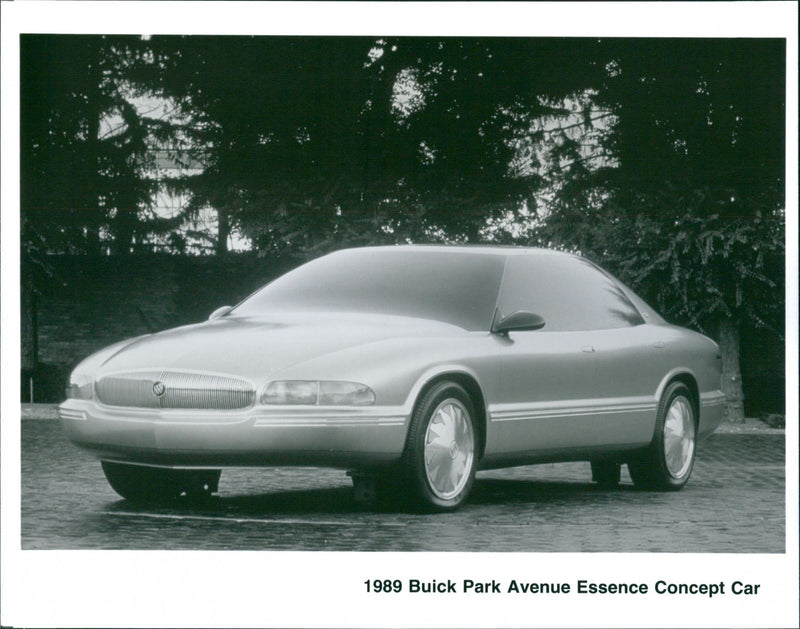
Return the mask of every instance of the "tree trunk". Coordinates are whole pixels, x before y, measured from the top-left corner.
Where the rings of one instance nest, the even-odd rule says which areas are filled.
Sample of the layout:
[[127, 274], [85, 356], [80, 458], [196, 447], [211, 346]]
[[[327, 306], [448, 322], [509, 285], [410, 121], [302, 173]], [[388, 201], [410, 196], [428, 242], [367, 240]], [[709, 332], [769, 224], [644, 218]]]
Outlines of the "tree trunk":
[[725, 318], [719, 323], [719, 343], [722, 359], [722, 389], [726, 396], [726, 402], [724, 418], [731, 423], [744, 423], [744, 396], [742, 387], [740, 367], [740, 347], [739, 342], [740, 326], [737, 320], [730, 318]]
[[36, 295], [35, 290], [33, 274], [29, 264], [23, 259], [21, 266], [21, 366], [22, 372], [30, 375], [35, 369], [38, 361], [38, 328]]
[[137, 216], [137, 210], [134, 204], [130, 207], [117, 209], [117, 213], [113, 224], [114, 234], [114, 239], [112, 245], [112, 252], [116, 255], [125, 255], [131, 253], [134, 233], [136, 228]]
[[100, 201], [100, 194], [102, 187], [102, 180], [100, 172], [100, 126], [102, 114], [101, 105], [101, 88], [100, 83], [102, 79], [100, 68], [100, 44], [93, 44], [89, 47], [87, 72], [89, 77], [87, 87], [87, 115], [88, 135], [86, 140], [87, 166], [87, 178], [88, 184], [86, 192], [84, 225], [86, 229], [86, 244], [88, 253], [98, 256], [101, 252], [101, 238], [100, 233], [103, 214]]
[[216, 245], [216, 254], [219, 256], [224, 256], [228, 250], [228, 238], [230, 234], [230, 223], [227, 209], [217, 209], [218, 219], [218, 231]]

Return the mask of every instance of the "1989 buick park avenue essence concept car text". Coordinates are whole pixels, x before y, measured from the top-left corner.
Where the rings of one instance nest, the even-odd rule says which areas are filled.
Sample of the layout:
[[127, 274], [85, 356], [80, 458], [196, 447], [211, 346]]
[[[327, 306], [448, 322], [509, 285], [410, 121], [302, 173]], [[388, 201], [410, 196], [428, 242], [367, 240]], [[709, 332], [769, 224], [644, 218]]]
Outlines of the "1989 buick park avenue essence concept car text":
[[627, 464], [635, 485], [654, 490], [681, 489], [692, 473], [697, 441], [713, 432], [723, 416], [719, 346], [701, 334], [669, 324], [623, 284], [584, 258], [560, 252], [523, 248], [409, 245], [342, 250], [312, 261], [269, 283], [236, 306], [217, 309], [207, 321], [117, 343], [85, 359], [73, 372], [59, 415], [70, 439], [99, 458], [108, 481], [123, 498], [145, 501], [215, 493], [223, 467], [303, 465], [341, 467], [381, 488], [392, 487], [423, 509], [446, 511], [459, 507], [469, 496], [477, 470], [556, 461], [590, 460], [595, 481], [608, 485], [619, 482], [620, 464]]

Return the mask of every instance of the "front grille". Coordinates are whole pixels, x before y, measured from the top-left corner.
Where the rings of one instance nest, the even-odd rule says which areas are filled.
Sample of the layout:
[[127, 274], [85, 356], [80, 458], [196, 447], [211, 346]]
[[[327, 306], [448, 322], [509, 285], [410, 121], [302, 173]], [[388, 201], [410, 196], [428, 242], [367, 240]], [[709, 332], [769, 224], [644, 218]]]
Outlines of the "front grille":
[[240, 378], [221, 375], [163, 371], [153, 371], [110, 375], [100, 378], [95, 385], [96, 394], [99, 401], [105, 405], [147, 408], [190, 409], [233, 410], [251, 406], [255, 399], [255, 390], [250, 382]]

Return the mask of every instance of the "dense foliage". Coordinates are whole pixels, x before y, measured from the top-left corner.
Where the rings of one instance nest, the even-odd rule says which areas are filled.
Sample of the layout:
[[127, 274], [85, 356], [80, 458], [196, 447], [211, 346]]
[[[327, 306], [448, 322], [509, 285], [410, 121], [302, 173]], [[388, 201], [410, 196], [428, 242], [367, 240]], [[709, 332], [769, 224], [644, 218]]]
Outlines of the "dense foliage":
[[159, 115], [143, 115], [135, 99], [159, 93], [159, 78], [167, 66], [165, 60], [157, 56], [148, 44], [139, 37], [54, 36], [21, 36], [21, 154], [23, 171], [21, 197], [24, 225], [23, 242], [37, 250], [99, 253], [104, 248], [121, 254], [144, 242], [148, 234], [171, 228], [151, 212], [157, 184], [152, 175], [157, 169], [154, 146], [173, 137], [177, 127]]
[[[612, 157], [605, 167], [586, 169], [585, 161], [574, 159], [566, 169], [555, 168], [554, 179], [564, 182], [551, 205], [545, 228], [536, 235], [602, 260], [655, 304], [671, 320], [703, 330], [721, 343], [730, 420], [743, 420], [738, 348], [741, 325], [746, 324], [781, 335], [784, 325], [784, 166], [785, 100], [783, 76], [785, 44], [777, 40], [646, 40], [608, 43], [597, 84], [596, 106], [615, 115], [613, 130], [598, 142], [593, 150]], [[566, 142], [577, 157], [579, 139]]]
[[[548, 94], [562, 95], [573, 89], [581, 73], [588, 81], [583, 52], [595, 43], [554, 40], [308, 38], [298, 37], [256, 38], [193, 37], [152, 39], [159, 51], [172, 47], [179, 62], [162, 87], [182, 103], [191, 119], [194, 145], [202, 155], [205, 169], [182, 180], [191, 195], [190, 212], [211, 205], [220, 216], [218, 251], [224, 251], [231, 228], [248, 237], [263, 254], [305, 257], [348, 244], [429, 239], [475, 241], [489, 218], [519, 211], [539, 185], [539, 178], [529, 159], [520, 158], [520, 146], [531, 137], [530, 120], [551, 108], [542, 98]], [[558, 69], [543, 61], [549, 53], [562, 59]]]

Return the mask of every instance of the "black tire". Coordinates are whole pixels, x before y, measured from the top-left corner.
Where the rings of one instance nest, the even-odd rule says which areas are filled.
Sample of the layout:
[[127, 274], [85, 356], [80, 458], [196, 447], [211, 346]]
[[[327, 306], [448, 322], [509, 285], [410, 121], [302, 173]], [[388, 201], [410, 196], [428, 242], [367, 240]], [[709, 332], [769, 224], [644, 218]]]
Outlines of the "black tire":
[[448, 381], [443, 381], [428, 389], [419, 400], [412, 417], [403, 458], [403, 470], [408, 483], [407, 488], [412, 504], [425, 510], [442, 512], [455, 510], [466, 500], [473, 486], [478, 459], [478, 434], [475, 419], [476, 414], [473, 402], [466, 390], [461, 385]]
[[206, 498], [217, 491], [221, 470], [184, 470], [143, 466], [102, 461], [102, 468], [107, 480], [116, 493], [129, 501], [143, 503], [159, 503], [175, 501], [183, 496], [192, 500]]
[[612, 488], [619, 485], [621, 476], [621, 464], [615, 461], [604, 461], [591, 461], [592, 480], [600, 487], [605, 488]]
[[695, 460], [697, 425], [697, 413], [692, 394], [688, 387], [681, 382], [673, 382], [666, 389], [659, 404], [653, 440], [647, 449], [627, 463], [631, 477], [636, 486], [643, 489], [661, 491], [673, 491], [681, 489], [687, 482], [691, 474]]

